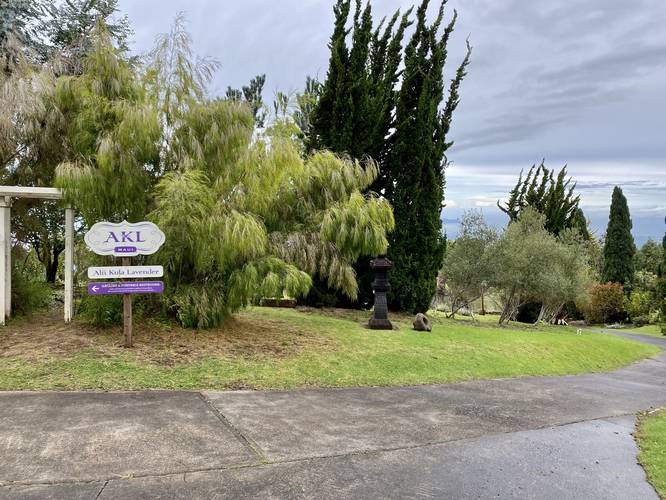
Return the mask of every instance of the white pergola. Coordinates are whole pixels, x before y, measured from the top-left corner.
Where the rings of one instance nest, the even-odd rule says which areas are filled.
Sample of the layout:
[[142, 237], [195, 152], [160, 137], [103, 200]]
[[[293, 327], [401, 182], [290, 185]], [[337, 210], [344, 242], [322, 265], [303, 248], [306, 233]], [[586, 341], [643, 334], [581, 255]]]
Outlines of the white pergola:
[[[62, 192], [58, 189], [54, 188], [24, 187], [14, 186], [0, 186], [0, 318], [0, 325], [5, 325], [7, 320], [11, 315], [11, 272], [12, 268], [11, 259], [11, 209], [14, 198], [27, 198], [51, 200], [59, 200], [63, 198]], [[73, 227], [74, 211], [70, 208], [65, 208], [65, 285], [64, 318], [66, 323], [71, 322], [73, 315]]]

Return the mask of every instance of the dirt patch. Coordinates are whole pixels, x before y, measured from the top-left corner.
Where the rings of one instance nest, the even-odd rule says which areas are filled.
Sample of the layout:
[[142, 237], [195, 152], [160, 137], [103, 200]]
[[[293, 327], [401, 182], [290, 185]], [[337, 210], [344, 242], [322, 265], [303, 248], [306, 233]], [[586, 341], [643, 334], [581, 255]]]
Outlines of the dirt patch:
[[17, 358], [39, 360], [56, 357], [69, 357], [84, 352], [102, 358], [131, 353], [137, 360], [167, 366], [189, 363], [202, 358], [251, 358], [264, 357], [281, 358], [294, 356], [307, 349], [328, 349], [336, 342], [308, 329], [285, 321], [261, 317], [256, 314], [250, 315], [239, 314], [226, 320], [222, 328], [202, 331], [190, 330], [149, 320], [138, 320], [134, 326], [134, 348], [128, 351], [122, 347], [123, 341], [122, 327], [98, 329], [76, 320], [70, 325], [64, 325], [60, 311], [50, 311], [25, 319], [14, 321], [6, 329], [0, 330], [0, 358]]

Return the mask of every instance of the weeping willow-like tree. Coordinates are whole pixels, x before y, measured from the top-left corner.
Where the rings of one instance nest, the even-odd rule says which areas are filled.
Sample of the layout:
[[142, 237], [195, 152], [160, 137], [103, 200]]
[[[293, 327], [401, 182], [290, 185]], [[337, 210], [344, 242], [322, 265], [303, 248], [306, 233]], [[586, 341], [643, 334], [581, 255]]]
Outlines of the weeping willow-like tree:
[[289, 134], [253, 137], [254, 117], [250, 107], [238, 101], [207, 99], [203, 86], [210, 71], [210, 62], [189, 63], [189, 39], [178, 19], [170, 37], [160, 38], [148, 71], [153, 95], [164, 121], [164, 177], [157, 186], [155, 198], [156, 207], [150, 216], [165, 232], [167, 239], [158, 259], [165, 264], [168, 294], [167, 305], [184, 325], [198, 327], [215, 326], [231, 313], [264, 297], [300, 296], [307, 292], [311, 284], [311, 275], [316, 274], [353, 299], [358, 290], [352, 263], [361, 255], [374, 255], [387, 250], [386, 233], [394, 227], [391, 206], [384, 200], [360, 194], [377, 178], [377, 167], [371, 162], [363, 165], [325, 151], [303, 157], [298, 146]]
[[64, 189], [65, 199], [76, 207], [88, 227], [101, 220], [116, 221], [131, 221], [142, 220], [151, 208], [152, 189], [161, 174], [158, 145], [163, 132], [157, 111], [135, 70], [120, 54], [114, 46], [104, 25], [99, 23], [92, 41], [92, 48], [83, 61], [84, 72], [79, 76], [66, 76], [58, 79], [55, 92], [56, 107], [70, 122], [66, 137], [70, 150], [66, 160], [57, 167], [56, 185]]
[[102, 28], [81, 76], [59, 80], [57, 91], [62, 112], [71, 117], [72, 160], [60, 165], [58, 181], [89, 225], [100, 220], [153, 220], [166, 233], [166, 242], [153, 261], [165, 266], [166, 293], [163, 297], [165, 307], [184, 325], [199, 328], [218, 326], [228, 315], [264, 297], [300, 296], [308, 291], [314, 272], [354, 299], [358, 291], [352, 264], [360, 255], [377, 255], [387, 251], [387, 232], [394, 227], [392, 211], [387, 201], [361, 194], [378, 176], [375, 163], [360, 164], [323, 150], [304, 157], [291, 135], [254, 136], [254, 115], [247, 103], [209, 98], [204, 88], [215, 66], [212, 61], [194, 59], [189, 47], [191, 42], [180, 16], [171, 31], [160, 38], [140, 79], [137, 71], [119, 57]]

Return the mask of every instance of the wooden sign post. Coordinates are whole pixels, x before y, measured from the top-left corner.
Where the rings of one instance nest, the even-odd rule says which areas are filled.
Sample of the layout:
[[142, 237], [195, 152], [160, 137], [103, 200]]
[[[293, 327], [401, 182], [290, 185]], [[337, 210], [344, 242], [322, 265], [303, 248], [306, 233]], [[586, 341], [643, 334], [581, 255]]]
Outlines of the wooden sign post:
[[[123, 312], [124, 346], [126, 348], [130, 348], [133, 346], [132, 329], [132, 299], [131, 294], [125, 293], [123, 296]], [[131, 266], [131, 257], [122, 257], [122, 266]]]
[[122, 267], [101, 267], [89, 268], [88, 275], [92, 278], [109, 278], [124, 279], [120, 282], [110, 283], [88, 282], [88, 291], [89, 295], [123, 295], [123, 317], [124, 345], [127, 349], [133, 346], [132, 307], [132, 294], [162, 293], [165, 285], [160, 281], [143, 282], [139, 281], [129, 281], [122, 278], [153, 276], [163, 276], [163, 270], [162, 266], [131, 266], [131, 257], [141, 255], [151, 255], [158, 251], [165, 240], [165, 235], [156, 225], [150, 222], [130, 223], [124, 221], [119, 224], [104, 222], [96, 223], [85, 236], [85, 242], [91, 250], [100, 255], [110, 255], [121, 257]]

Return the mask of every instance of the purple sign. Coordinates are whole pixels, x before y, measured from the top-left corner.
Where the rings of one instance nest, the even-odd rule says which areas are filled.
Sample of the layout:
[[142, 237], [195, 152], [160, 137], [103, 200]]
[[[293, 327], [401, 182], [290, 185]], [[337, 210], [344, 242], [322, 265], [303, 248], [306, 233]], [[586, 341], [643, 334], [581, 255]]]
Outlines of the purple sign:
[[142, 282], [138, 281], [134, 282], [128, 281], [126, 282], [94, 282], [88, 283], [88, 291], [89, 295], [113, 295], [136, 294], [157, 294], [164, 292], [164, 283], [161, 281], [146, 281]]
[[131, 246], [119, 246], [114, 248], [114, 255], [124, 254], [128, 254], [135, 255], [138, 251], [137, 247]]

